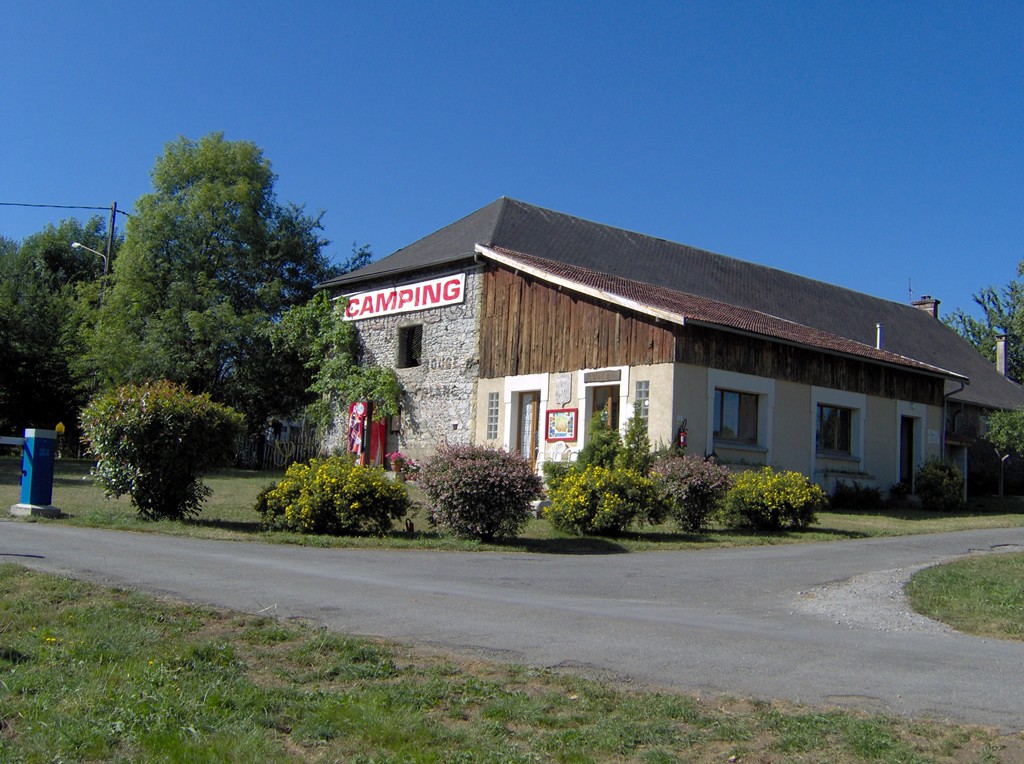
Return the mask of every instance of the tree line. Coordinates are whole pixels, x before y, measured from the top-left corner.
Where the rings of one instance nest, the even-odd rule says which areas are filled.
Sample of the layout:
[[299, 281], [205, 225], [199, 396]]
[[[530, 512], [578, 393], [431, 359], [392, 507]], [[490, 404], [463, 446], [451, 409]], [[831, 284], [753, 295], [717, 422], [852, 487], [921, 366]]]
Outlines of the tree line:
[[[269, 419], [294, 417], [313, 403], [324, 420], [324, 389], [331, 380], [352, 378], [359, 356], [352, 331], [330, 310], [325, 297], [314, 300], [314, 285], [371, 261], [370, 247], [354, 247], [343, 265], [330, 262], [320, 214], [308, 214], [302, 205], [278, 201], [275, 191], [276, 176], [262, 150], [250, 141], [227, 141], [221, 132], [193, 140], [182, 137], [167, 144], [152, 170], [152, 191], [139, 198], [123, 232], [111, 238], [109, 272], [103, 280], [103, 259], [88, 249], [106, 253], [109, 230], [103, 218], [66, 219], [18, 242], [0, 235], [0, 434], [18, 434], [26, 427], [52, 428], [62, 421], [70, 438], [77, 439], [79, 414], [91, 397], [124, 384], [166, 379], [241, 412], [251, 434], [264, 430]], [[329, 355], [336, 346], [342, 367], [325, 370], [315, 353]]]

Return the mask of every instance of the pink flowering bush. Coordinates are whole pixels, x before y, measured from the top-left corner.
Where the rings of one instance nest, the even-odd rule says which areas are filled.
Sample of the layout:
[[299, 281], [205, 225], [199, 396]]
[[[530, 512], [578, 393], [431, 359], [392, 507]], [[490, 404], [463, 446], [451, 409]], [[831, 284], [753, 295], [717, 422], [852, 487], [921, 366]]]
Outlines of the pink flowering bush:
[[540, 478], [520, 455], [497, 449], [466, 445], [452, 446], [444, 445], [421, 469], [419, 480], [432, 505], [432, 518], [439, 527], [461, 537], [470, 537], [485, 540], [516, 536], [530, 519], [532, 501], [541, 496], [543, 486]]
[[706, 530], [729, 488], [730, 480], [728, 468], [714, 461], [695, 455], [662, 457], [654, 466], [653, 474], [670, 497], [671, 504], [669, 514], [682, 532], [695, 533]]

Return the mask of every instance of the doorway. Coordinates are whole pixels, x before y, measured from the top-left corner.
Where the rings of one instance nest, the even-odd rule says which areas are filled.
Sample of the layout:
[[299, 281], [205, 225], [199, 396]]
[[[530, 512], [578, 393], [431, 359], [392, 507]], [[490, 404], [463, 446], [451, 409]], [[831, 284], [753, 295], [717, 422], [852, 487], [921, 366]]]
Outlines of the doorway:
[[535, 469], [538, 455], [539, 439], [538, 435], [539, 425], [540, 391], [527, 391], [518, 394], [518, 407], [517, 418], [518, 430], [516, 438], [516, 451]]
[[619, 412], [620, 386], [616, 384], [592, 388], [592, 416], [597, 416], [601, 413], [605, 413], [605, 421], [611, 431], [617, 431], [619, 427]]

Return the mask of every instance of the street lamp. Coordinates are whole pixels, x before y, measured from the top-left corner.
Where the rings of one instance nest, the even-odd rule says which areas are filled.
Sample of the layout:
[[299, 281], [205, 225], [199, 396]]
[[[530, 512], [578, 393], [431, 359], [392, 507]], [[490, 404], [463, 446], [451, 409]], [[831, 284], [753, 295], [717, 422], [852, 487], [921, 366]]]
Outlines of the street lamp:
[[103, 266], [101, 281], [100, 295], [99, 300], [101, 305], [102, 305], [105, 286], [105, 280], [108, 270], [108, 256], [105, 254], [89, 247], [76, 241], [71, 244], [72, 248], [77, 249], [84, 249], [102, 258]]

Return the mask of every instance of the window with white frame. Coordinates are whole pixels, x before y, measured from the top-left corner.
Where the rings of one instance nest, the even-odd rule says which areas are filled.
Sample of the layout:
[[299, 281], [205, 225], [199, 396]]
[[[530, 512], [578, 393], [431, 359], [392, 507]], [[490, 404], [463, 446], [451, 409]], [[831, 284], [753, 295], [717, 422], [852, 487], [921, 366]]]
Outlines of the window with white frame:
[[490, 440], [494, 440], [498, 438], [499, 415], [500, 395], [496, 392], [489, 392], [487, 401], [486, 439]]
[[649, 418], [650, 388], [650, 384], [649, 380], [637, 380], [635, 384], [635, 402], [639, 404], [638, 412], [640, 417], [646, 422]]

